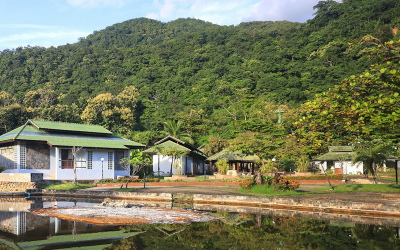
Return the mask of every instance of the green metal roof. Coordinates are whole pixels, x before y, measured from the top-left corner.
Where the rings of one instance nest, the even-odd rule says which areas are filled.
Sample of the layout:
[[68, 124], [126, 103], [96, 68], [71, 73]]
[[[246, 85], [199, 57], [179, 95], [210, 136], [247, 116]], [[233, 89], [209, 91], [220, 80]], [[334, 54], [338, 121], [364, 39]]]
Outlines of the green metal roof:
[[[175, 148], [176, 148], [183, 151], [189, 152], [191, 151], [190, 149], [172, 141], [166, 141], [162, 143], [161, 143], [156, 146], [150, 148], [142, 152], [144, 153], [151, 154], [160, 153], [160, 151], [164, 149]], [[160, 149], [160, 150], [157, 150], [157, 147], [161, 148]]]
[[109, 134], [88, 134], [72, 133], [72, 131], [68, 131], [68, 133], [61, 131], [44, 131], [35, 127], [29, 123], [24, 125], [5, 134], [0, 137], [0, 143], [4, 143], [8, 141], [43, 141], [47, 143], [52, 146], [64, 146], [68, 147], [75, 146], [79, 146], [91, 148], [108, 148], [117, 149], [140, 148], [145, 147], [142, 144], [128, 140], [122, 138], [115, 135]]
[[111, 134], [113, 133], [101, 126], [95, 125], [81, 124], [73, 123], [57, 122], [51, 121], [29, 120], [28, 119], [28, 124], [31, 124], [37, 128], [41, 130], [51, 130], [66, 131], [73, 132], [92, 133], [107, 134]]
[[215, 154], [207, 159], [209, 161], [216, 161], [222, 159], [226, 159], [229, 161], [248, 161], [253, 162], [259, 160], [259, 157], [255, 155], [251, 156], [240, 153], [242, 152], [237, 151], [233, 152], [228, 150], [229, 149], [225, 149], [220, 152]]
[[330, 146], [328, 147], [330, 152], [339, 151], [345, 151], [349, 152], [353, 151], [353, 146]]
[[334, 161], [340, 160], [344, 160], [348, 161], [353, 159], [356, 154], [355, 152], [329, 152], [325, 154], [320, 156], [313, 160], [327, 161], [330, 160], [336, 160]]
[[[207, 158], [206, 154], [205, 154], [200, 150], [191, 145], [171, 136], [167, 136], [154, 144], [156, 145], [144, 151], [143, 152], [143, 153], [148, 154], [153, 154], [160, 153], [161, 149], [176, 148], [183, 151], [201, 156], [202, 157]], [[156, 150], [159, 146], [160, 150]]]

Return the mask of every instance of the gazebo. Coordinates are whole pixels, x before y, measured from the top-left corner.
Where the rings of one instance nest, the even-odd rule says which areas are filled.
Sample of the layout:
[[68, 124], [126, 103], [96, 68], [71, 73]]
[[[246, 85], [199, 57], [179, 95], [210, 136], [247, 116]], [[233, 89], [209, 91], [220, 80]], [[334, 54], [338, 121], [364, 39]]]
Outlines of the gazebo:
[[256, 162], [259, 161], [259, 157], [255, 155], [250, 156], [242, 153], [238, 151], [233, 152], [227, 149], [225, 149], [220, 152], [213, 155], [206, 159], [206, 162], [210, 162], [209, 163], [215, 173], [215, 167], [214, 163], [221, 159], [227, 159], [229, 164], [229, 170], [236, 170], [237, 175], [241, 172], [254, 174], [254, 170]]

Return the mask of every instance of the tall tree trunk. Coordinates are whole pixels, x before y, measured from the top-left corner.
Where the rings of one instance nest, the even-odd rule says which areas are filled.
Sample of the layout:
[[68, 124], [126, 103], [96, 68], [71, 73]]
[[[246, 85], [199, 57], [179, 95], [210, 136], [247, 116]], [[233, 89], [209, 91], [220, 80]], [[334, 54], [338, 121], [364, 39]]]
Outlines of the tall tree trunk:
[[172, 177], [172, 173], [174, 160], [174, 156], [171, 157], [171, 162], [170, 173], [170, 177]]
[[76, 165], [76, 148], [74, 145], [72, 149], [73, 155], [73, 164], [74, 180], [74, 186], [78, 185], [77, 184], [77, 180]]

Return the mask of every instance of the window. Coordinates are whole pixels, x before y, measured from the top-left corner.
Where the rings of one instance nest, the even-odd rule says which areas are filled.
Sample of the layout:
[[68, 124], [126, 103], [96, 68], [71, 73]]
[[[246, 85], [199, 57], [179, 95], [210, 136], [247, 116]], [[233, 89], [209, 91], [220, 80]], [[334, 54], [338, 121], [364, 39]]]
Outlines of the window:
[[26, 169], [26, 142], [20, 142], [20, 169]]
[[64, 169], [73, 169], [73, 159], [72, 150], [70, 149], [61, 149], [61, 168]]
[[[60, 152], [61, 157], [60, 162], [60, 168], [65, 169], [73, 169], [74, 167], [74, 157], [72, 151], [72, 149], [61, 149]], [[86, 152], [84, 149], [80, 149], [82, 150], [77, 151], [76, 156], [76, 168], [86, 168]]]
[[113, 152], [108, 152], [108, 170], [112, 170], [113, 168]]
[[88, 169], [92, 169], [93, 167], [93, 155], [92, 151], [88, 151]]

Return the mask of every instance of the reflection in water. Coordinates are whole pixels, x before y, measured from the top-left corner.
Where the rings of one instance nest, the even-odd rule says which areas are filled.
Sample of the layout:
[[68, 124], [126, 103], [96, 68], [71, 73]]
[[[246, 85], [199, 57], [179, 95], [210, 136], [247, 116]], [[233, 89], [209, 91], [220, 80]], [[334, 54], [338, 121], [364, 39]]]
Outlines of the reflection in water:
[[[141, 232], [140, 234], [114, 242], [107, 249], [330, 249], [334, 250], [343, 249], [400, 249], [399, 241], [396, 237], [396, 229], [392, 227], [381, 227], [370, 225], [354, 225], [316, 220], [266, 216], [258, 215], [217, 213], [228, 217], [223, 220], [204, 223], [195, 223], [188, 225], [135, 225], [125, 228], [133, 232]], [[260, 219], [262, 225], [258, 225]]]
[[[99, 226], [47, 217], [36, 216], [28, 212], [31, 208], [45, 207], [78, 206], [91, 206], [99, 203], [98, 199], [91, 203], [86, 200], [57, 200], [52, 199], [31, 200], [17, 199], [0, 200], [1, 207], [0, 216], [0, 249], [16, 249], [20, 247], [39, 246], [35, 249], [57, 249], [81, 246], [96, 246], [96, 249], [232, 249], [380, 249], [400, 249], [398, 219], [382, 218], [366, 218], [347, 215], [342, 216], [317, 213], [310, 213], [286, 210], [278, 210], [237, 207], [227, 207], [209, 206], [207, 210], [212, 211], [220, 220], [207, 223], [180, 224], [134, 225], [121, 227], [113, 226]], [[168, 204], [154, 204], [160, 206], [168, 206]], [[372, 221], [375, 225], [366, 224]]]

